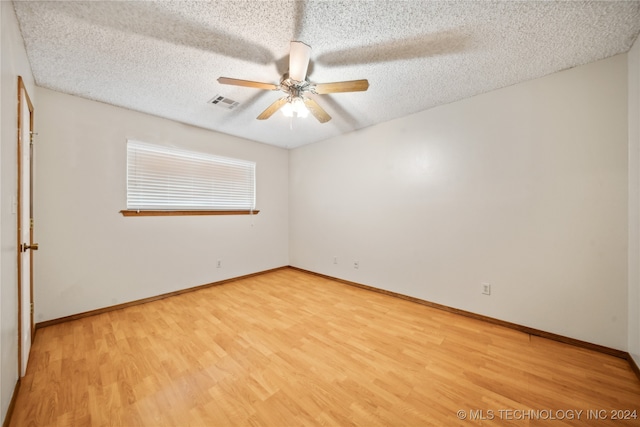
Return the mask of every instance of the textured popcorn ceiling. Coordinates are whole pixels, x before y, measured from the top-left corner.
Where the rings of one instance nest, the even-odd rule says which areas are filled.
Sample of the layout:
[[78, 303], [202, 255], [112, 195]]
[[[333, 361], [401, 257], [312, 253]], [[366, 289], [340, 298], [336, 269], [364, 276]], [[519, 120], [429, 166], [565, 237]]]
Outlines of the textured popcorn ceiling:
[[[13, 1], [37, 84], [43, 87], [278, 146], [296, 147], [443, 104], [628, 51], [640, 30], [640, 2], [634, 1], [359, 1], [115, 1], [111, 2]], [[218, 76], [277, 83], [288, 67], [289, 41], [298, 39], [313, 47], [309, 76], [312, 83], [368, 78], [370, 85], [369, 91], [315, 96], [334, 120], [322, 125], [312, 117], [291, 120], [278, 112], [269, 120], [259, 121], [254, 118], [282, 93], [218, 84]], [[206, 103], [217, 94], [241, 103], [232, 111]]]

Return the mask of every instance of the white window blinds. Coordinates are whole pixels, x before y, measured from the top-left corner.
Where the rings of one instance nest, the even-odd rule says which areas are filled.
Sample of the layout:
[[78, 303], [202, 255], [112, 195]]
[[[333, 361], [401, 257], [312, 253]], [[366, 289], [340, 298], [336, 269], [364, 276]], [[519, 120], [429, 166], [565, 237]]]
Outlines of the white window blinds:
[[127, 209], [162, 210], [255, 210], [255, 162], [216, 156], [208, 154], [155, 145], [132, 140], [127, 140]]

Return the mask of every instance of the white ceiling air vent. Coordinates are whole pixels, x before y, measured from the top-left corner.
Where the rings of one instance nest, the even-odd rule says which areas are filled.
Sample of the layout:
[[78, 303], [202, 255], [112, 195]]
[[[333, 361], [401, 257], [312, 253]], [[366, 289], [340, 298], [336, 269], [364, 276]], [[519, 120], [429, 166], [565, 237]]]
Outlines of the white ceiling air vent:
[[235, 108], [239, 105], [239, 102], [232, 100], [221, 95], [217, 95], [210, 100], [207, 102], [225, 109], [231, 110]]

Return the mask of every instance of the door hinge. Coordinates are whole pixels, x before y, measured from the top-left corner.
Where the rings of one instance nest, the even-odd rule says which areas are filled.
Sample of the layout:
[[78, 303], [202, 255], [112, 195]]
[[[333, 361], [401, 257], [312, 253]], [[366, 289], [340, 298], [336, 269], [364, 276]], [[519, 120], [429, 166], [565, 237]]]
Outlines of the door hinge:
[[32, 303], [34, 302], [30, 303], [30, 312], [32, 316], [34, 313], [34, 303]]
[[30, 218], [30, 228], [33, 229], [34, 227], [34, 219], [32, 218]]

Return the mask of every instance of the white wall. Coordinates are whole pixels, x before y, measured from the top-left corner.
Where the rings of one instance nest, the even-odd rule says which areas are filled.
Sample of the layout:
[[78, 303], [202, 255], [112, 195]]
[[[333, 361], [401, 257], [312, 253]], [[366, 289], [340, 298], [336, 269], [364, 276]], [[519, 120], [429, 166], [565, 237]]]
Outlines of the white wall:
[[[35, 267], [35, 317], [39, 322], [282, 266], [288, 265], [288, 154], [286, 150], [192, 127], [160, 118], [44, 89], [37, 88], [38, 110], [36, 114], [36, 128], [39, 134], [35, 155], [35, 239], [40, 244]], [[257, 162], [257, 216], [124, 217], [118, 212], [126, 207], [126, 138], [179, 147]], [[217, 259], [222, 259], [222, 268], [216, 268]]]
[[0, 42], [1, 70], [0, 89], [1, 93], [0, 126], [0, 305], [0, 419], [3, 423], [18, 377], [18, 337], [17, 312], [18, 308], [17, 295], [17, 219], [13, 211], [13, 198], [17, 196], [17, 77], [22, 76], [31, 99], [35, 103], [33, 78], [16, 18], [11, 2], [1, 1], [0, 6], [1, 35]]
[[[624, 350], [627, 346], [627, 91], [626, 54], [618, 56], [398, 119], [330, 140], [290, 151], [290, 262], [294, 266], [566, 336]], [[481, 296], [481, 282], [492, 284], [492, 296]], [[357, 259], [360, 269], [352, 267]]]
[[637, 39], [628, 55], [628, 88], [629, 148], [629, 286], [628, 346], [628, 350], [639, 367], [640, 365], [640, 39]]

